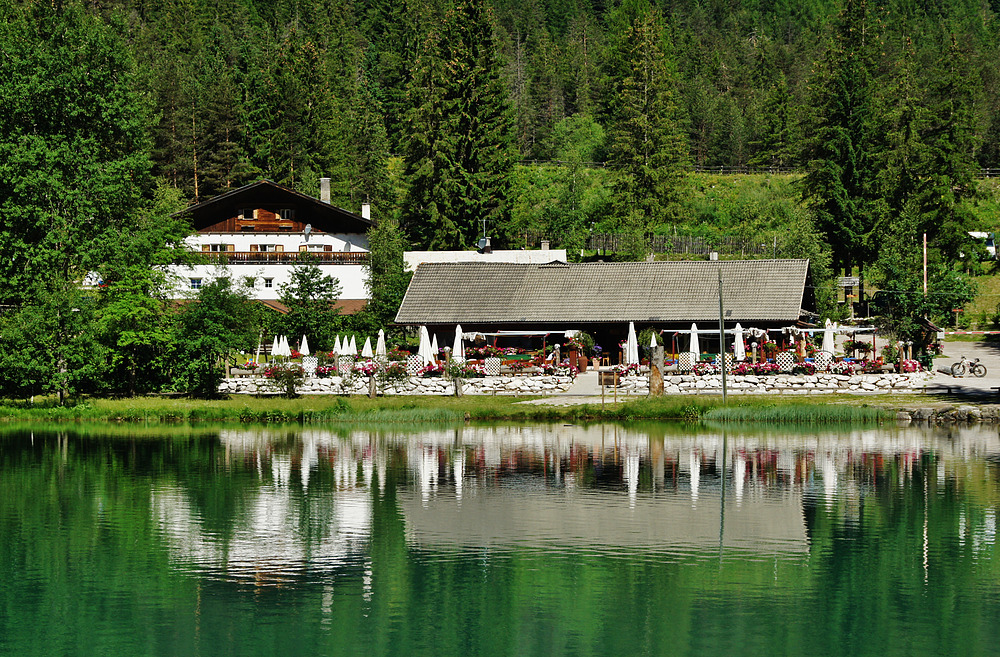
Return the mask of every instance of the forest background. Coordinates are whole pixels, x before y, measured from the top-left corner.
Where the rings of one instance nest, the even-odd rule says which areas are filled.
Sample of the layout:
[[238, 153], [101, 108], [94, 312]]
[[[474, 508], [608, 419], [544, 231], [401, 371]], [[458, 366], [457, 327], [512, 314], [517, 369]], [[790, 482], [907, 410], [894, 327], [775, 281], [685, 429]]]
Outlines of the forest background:
[[[1, 303], [9, 309], [0, 332], [10, 353], [25, 334], [53, 336], [37, 356], [9, 358], [22, 392], [82, 379], [70, 362], [101, 363], [135, 382], [184, 322], [162, 326], [163, 306], [145, 304], [162, 288], [149, 266], [184, 257], [176, 247], [187, 228], [168, 219], [170, 212], [263, 177], [314, 195], [321, 175], [333, 179], [333, 203], [352, 210], [370, 201], [376, 218], [403, 230], [387, 241], [417, 248], [471, 248], [485, 232], [497, 246], [532, 247], [543, 239], [580, 257], [645, 259], [656, 245], [688, 238], [766, 246], [753, 257], [810, 257], [822, 314], [837, 317], [835, 273], [854, 273], [881, 290], [881, 321], [904, 337], [915, 334], [917, 316], [943, 317], [972, 298], [978, 248], [966, 231], [995, 229], [997, 196], [981, 172], [1000, 165], [1000, 34], [997, 1], [818, 0], [798, 2], [626, 0], [98, 0], [2, 1], [0, 105]], [[92, 270], [100, 272], [108, 289], [93, 305], [80, 302], [79, 281]], [[932, 293], [922, 296], [921, 241], [928, 236]], [[739, 181], [703, 172], [734, 170], [763, 172]]]

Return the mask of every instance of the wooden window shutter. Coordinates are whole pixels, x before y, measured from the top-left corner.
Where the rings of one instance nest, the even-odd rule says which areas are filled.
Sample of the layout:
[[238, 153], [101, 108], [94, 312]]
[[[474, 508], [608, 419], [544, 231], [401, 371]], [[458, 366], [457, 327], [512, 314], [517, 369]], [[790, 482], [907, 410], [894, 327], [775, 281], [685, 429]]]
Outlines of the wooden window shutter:
[[251, 252], [256, 252], [260, 249], [259, 248], [257, 244], [251, 244], [250, 247], [249, 246]]
[[279, 244], [277, 246], [276, 244], [275, 251], [278, 252], [284, 252], [284, 248], [283, 245]]
[[332, 245], [328, 244], [326, 245], [324, 245], [324, 251], [331, 252], [333, 249]]
[[227, 252], [235, 252], [235, 245], [233, 244], [227, 244], [226, 247]]
[[202, 245], [202, 251], [205, 252], [209, 252], [211, 248], [210, 245]]
[[301, 252], [305, 252], [308, 250], [306, 245], [300, 245], [299, 250]]

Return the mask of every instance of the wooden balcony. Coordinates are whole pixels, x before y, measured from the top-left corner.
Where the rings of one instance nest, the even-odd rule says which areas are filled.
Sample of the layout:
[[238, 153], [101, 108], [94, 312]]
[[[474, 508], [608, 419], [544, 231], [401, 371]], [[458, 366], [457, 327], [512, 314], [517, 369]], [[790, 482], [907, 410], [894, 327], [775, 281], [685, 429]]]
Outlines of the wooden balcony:
[[[221, 262], [226, 264], [235, 265], [294, 264], [304, 252], [213, 252], [207, 254], [213, 262]], [[369, 254], [365, 252], [307, 252], [320, 265], [342, 265], [346, 264], [357, 265], [367, 262]]]

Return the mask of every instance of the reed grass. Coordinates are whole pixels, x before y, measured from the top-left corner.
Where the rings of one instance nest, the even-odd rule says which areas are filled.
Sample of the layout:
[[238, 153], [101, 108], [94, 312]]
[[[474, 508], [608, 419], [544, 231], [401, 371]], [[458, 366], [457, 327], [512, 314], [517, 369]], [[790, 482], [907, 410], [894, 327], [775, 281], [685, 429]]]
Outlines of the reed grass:
[[135, 423], [238, 423], [271, 424], [288, 423], [311, 424], [436, 424], [469, 421], [573, 421], [708, 420], [726, 422], [812, 423], [833, 422], [871, 422], [892, 417], [891, 409], [858, 404], [856, 399], [825, 398], [822, 402], [754, 398], [724, 407], [720, 397], [671, 396], [633, 399], [625, 403], [602, 405], [598, 403], [564, 407], [548, 405], [519, 404], [525, 398], [480, 396], [452, 397], [386, 397], [372, 400], [364, 397], [311, 396], [294, 399], [242, 397], [219, 400], [167, 399], [160, 397], [145, 397], [129, 399], [89, 399], [72, 406], [60, 407], [46, 400], [34, 405], [20, 403], [0, 405], [0, 421], [93, 421]]
[[702, 420], [720, 422], [814, 425], [833, 423], [842, 424], [864, 424], [881, 422], [892, 418], [893, 414], [887, 409], [865, 405], [845, 404], [825, 404], [804, 403], [781, 405], [744, 405], [713, 408], [702, 414]]

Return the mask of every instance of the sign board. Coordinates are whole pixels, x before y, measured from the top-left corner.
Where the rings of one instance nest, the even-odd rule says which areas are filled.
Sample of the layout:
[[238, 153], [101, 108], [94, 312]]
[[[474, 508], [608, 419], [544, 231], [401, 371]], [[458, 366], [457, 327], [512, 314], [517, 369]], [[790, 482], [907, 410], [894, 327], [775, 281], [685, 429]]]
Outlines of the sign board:
[[841, 287], [854, 287], [859, 286], [860, 282], [860, 277], [840, 277], [838, 284]]

